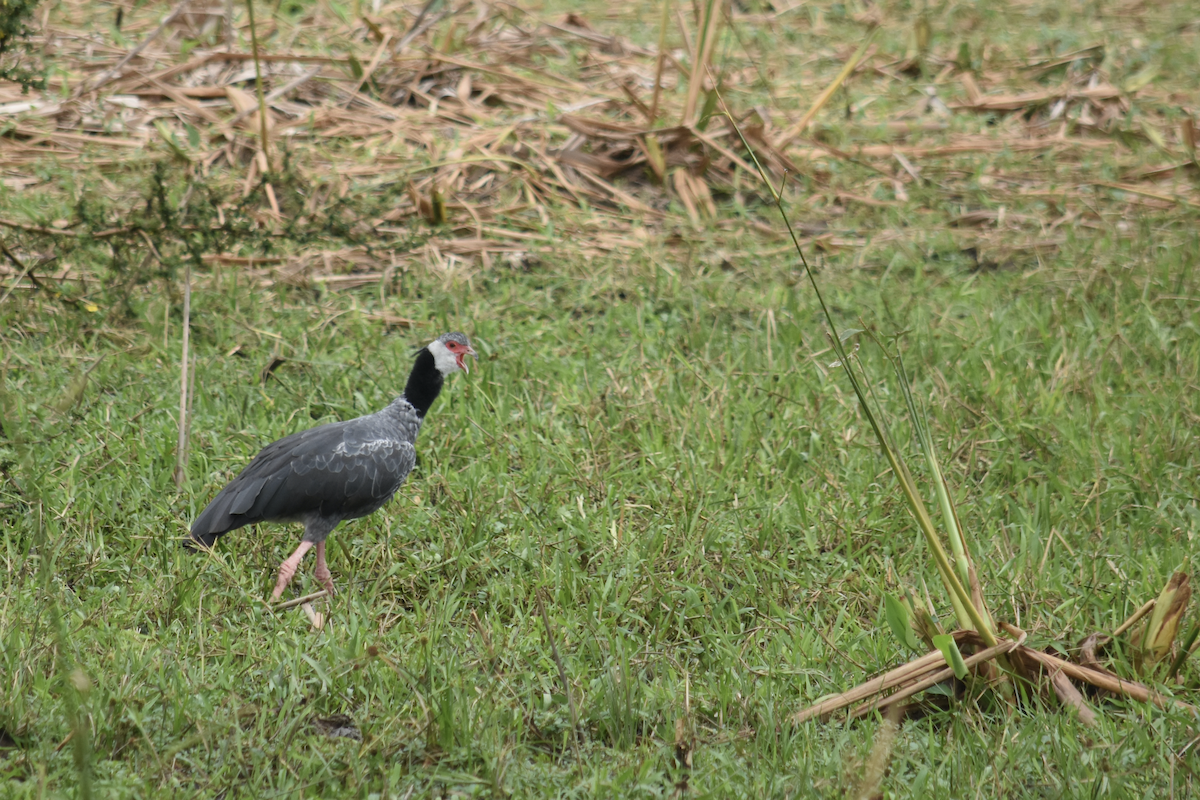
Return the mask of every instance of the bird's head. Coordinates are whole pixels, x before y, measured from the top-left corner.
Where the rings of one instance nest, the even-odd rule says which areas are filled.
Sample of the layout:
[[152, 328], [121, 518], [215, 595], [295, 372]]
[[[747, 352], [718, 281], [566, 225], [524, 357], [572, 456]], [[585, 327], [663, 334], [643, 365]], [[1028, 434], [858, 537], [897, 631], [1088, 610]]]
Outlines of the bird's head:
[[463, 333], [451, 332], [440, 336], [428, 345], [427, 349], [434, 358], [435, 366], [444, 378], [457, 370], [469, 371], [464, 359], [467, 355], [477, 357], [476, 351], [472, 348], [468, 339]]

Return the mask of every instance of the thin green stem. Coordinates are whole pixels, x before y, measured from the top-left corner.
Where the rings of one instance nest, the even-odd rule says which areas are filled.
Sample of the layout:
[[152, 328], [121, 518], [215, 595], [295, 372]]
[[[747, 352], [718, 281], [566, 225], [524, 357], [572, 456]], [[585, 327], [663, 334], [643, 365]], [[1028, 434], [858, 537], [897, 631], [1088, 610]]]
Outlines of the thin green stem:
[[754, 150], [744, 136], [725, 103], [718, 93], [723, 112], [749, 154], [761, 178], [771, 190], [774, 202], [780, 213], [827, 323], [833, 348], [843, 369], [893, 471], [899, 482], [908, 504], [927, 540], [947, 589], [958, 599], [974, 627], [984, 639], [989, 647], [996, 645], [998, 641], [971, 600], [970, 594], [956, 575], [922, 500], [915, 490], [911, 475], [890, 446], [869, 404], [864, 390], [850, 366], [843, 344], [837, 334], [834, 321], [793, 227], [782, 204], [782, 181], [779, 191], [772, 185]]
[[253, 0], [246, 0], [248, 12], [252, 46], [252, 51], [255, 68], [255, 80], [257, 100], [259, 106], [260, 136], [260, 144], [266, 165], [266, 172], [271, 172], [271, 164], [269, 146], [267, 108], [263, 86], [262, 73], [253, 4]]

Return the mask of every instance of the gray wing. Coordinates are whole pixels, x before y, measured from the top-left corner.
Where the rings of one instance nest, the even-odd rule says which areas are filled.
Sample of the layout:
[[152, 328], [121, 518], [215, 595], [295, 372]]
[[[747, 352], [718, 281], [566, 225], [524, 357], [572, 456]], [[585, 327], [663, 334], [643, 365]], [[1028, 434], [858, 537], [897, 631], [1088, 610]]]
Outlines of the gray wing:
[[383, 436], [355, 420], [322, 426], [294, 434], [269, 445], [209, 503], [192, 525], [192, 538], [209, 547], [220, 534], [255, 522], [288, 520], [314, 513], [327, 518], [350, 519], [370, 514], [389, 500], [415, 465], [415, 448], [411, 442]]

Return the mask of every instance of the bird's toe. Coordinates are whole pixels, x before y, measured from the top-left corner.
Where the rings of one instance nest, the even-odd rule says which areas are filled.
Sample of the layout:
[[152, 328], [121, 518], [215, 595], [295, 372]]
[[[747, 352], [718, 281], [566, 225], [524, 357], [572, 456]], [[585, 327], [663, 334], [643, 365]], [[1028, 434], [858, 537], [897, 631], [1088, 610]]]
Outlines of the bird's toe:
[[331, 595], [335, 593], [334, 584], [331, 574], [327, 569], [323, 570], [319, 569], [315, 571], [314, 576], [316, 579], [324, 588]]

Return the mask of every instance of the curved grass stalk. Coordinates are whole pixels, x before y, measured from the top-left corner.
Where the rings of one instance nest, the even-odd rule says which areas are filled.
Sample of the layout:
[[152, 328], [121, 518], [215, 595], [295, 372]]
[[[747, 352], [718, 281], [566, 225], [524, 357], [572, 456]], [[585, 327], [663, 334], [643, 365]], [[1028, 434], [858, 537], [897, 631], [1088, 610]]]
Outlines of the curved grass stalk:
[[949, 486], [940, 468], [933, 442], [923, 411], [913, 397], [910, 388], [911, 384], [898, 348], [894, 357], [880, 344], [881, 349], [893, 364], [900, 380], [902, 392], [922, 451], [926, 459], [928, 469], [934, 480], [935, 488], [960, 580], [972, 591], [973, 598], [989, 629], [994, 629], [994, 623], [983, 599], [974, 567]]
[[253, 5], [253, 0], [246, 0], [251, 35], [252, 51], [255, 70], [255, 84], [260, 117], [260, 138], [261, 148], [266, 165], [264, 172], [271, 173], [271, 163], [269, 151], [269, 130], [267, 113], [267, 108], [263, 86], [262, 72]]
[[900, 485], [906, 501], [933, 554], [938, 570], [958, 613], [959, 608], [989, 648], [999, 644], [994, 632], [972, 600], [970, 594], [956, 573], [938, 536], [931, 517], [909, 471], [890, 443], [868, 401], [864, 390], [851, 366], [841, 339], [836, 334], [836, 326], [794, 230], [782, 204], [782, 192], [774, 187], [760, 163], [754, 150], [746, 139], [718, 91], [717, 95], [724, 115], [748, 152], [764, 184], [769, 188], [819, 303], [829, 329], [829, 339], [862, 409]]

